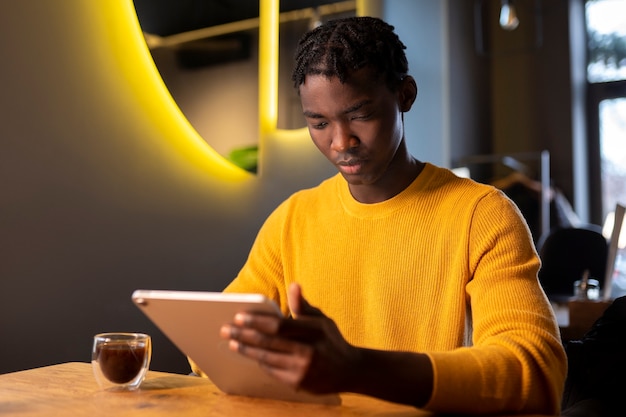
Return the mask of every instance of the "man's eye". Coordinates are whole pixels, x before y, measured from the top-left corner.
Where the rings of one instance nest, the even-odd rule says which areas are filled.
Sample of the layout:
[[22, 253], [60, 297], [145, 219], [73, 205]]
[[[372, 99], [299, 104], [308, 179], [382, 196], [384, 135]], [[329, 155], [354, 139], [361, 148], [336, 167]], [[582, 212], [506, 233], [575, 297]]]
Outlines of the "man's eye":
[[322, 129], [327, 126], [328, 123], [326, 122], [322, 122], [318, 123], [315, 123], [310, 126], [315, 129]]
[[370, 114], [363, 114], [359, 115], [355, 115], [350, 119], [355, 120], [368, 120], [372, 117], [371, 116]]

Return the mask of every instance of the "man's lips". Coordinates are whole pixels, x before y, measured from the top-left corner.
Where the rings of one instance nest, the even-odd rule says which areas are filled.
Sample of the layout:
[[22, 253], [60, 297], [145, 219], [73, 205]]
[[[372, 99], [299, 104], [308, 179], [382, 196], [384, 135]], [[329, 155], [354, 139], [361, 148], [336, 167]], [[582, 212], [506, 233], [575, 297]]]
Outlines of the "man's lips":
[[357, 174], [360, 170], [363, 164], [363, 160], [358, 159], [354, 158], [348, 159], [340, 160], [336, 163], [340, 171], [346, 174]]

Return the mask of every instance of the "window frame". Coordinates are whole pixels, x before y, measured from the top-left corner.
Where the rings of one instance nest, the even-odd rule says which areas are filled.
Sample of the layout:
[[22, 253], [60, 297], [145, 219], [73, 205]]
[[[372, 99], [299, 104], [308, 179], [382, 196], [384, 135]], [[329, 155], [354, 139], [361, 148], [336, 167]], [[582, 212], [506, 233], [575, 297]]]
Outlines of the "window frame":
[[604, 220], [604, 213], [605, 209], [611, 212], [611, 208], [603, 208], [603, 195], [601, 171], [600, 126], [600, 104], [603, 100], [612, 99], [626, 98], [626, 80], [617, 81], [594, 83], [588, 83], [587, 90], [587, 104], [588, 148], [589, 178], [590, 213], [593, 223], [601, 224]]
[[[622, 98], [626, 99], [626, 80], [594, 82], [590, 82], [587, 76], [587, 69], [589, 54], [589, 32], [587, 27], [586, 10], [584, 14], [585, 48], [586, 101], [587, 145], [587, 157], [589, 181], [588, 183], [589, 209], [591, 223], [602, 224], [604, 220], [605, 211], [612, 211], [612, 208], [608, 208], [603, 207], [603, 194], [601, 162], [601, 153], [600, 142], [601, 138], [600, 125], [600, 103], [605, 100], [616, 99]], [[587, 0], [583, 3], [586, 7]]]

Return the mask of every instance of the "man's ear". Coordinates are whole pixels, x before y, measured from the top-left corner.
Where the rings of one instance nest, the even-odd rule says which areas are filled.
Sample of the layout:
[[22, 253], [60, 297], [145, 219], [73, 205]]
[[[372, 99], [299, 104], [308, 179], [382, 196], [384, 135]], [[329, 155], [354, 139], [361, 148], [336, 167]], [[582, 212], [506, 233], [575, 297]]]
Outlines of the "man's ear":
[[408, 112], [411, 108], [417, 96], [418, 90], [417, 84], [412, 76], [406, 75], [402, 80], [398, 88], [399, 107], [401, 112]]

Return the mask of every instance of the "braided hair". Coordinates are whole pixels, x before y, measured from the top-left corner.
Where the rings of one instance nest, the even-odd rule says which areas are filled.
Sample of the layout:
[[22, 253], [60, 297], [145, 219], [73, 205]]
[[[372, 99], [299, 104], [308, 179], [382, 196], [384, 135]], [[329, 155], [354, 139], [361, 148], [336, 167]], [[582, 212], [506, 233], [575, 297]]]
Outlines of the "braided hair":
[[404, 51], [406, 47], [394, 32], [394, 27], [380, 19], [372, 17], [349, 17], [330, 21], [308, 32], [300, 39], [296, 52], [295, 59], [296, 63], [292, 75], [295, 89], [304, 83], [306, 75], [323, 75], [327, 77], [337, 76], [341, 82], [345, 83], [351, 73], [366, 67], [372, 69], [375, 76], [383, 76], [386, 83], [391, 91], [395, 91], [400, 81], [408, 74], [408, 62]]

